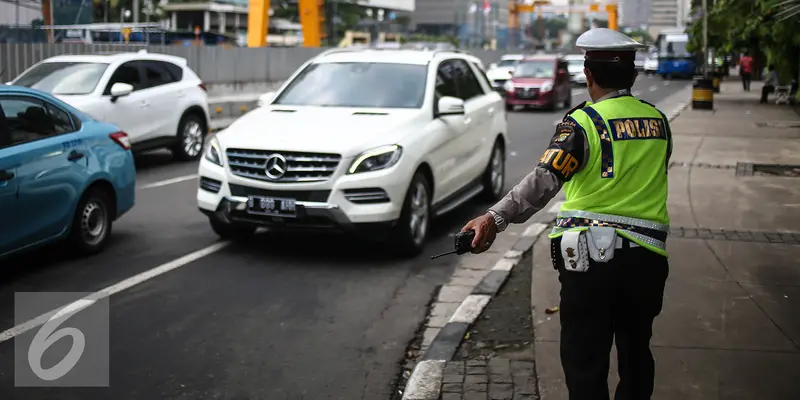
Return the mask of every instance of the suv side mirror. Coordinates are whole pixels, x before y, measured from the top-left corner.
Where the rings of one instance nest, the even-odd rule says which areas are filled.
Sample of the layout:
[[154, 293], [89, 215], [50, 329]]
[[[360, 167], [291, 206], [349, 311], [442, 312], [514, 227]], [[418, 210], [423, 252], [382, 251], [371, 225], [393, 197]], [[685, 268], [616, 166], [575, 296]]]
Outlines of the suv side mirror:
[[444, 96], [439, 99], [438, 104], [438, 109], [436, 117], [450, 116], [457, 115], [465, 115], [464, 100], [457, 98], [448, 96]]
[[276, 93], [277, 92], [271, 91], [266, 93], [265, 93], [258, 98], [257, 107], [262, 107], [268, 105], [274, 100]]
[[116, 101], [117, 98], [129, 95], [135, 89], [132, 85], [125, 83], [121, 82], [117, 82], [112, 86], [110, 91], [111, 97], [112, 102]]

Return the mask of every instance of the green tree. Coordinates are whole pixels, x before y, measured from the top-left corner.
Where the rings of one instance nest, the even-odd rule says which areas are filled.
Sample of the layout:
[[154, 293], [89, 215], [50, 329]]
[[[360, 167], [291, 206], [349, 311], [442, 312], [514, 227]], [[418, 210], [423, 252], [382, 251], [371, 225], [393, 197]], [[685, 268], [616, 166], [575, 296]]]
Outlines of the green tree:
[[[768, 63], [775, 65], [782, 79], [786, 81], [797, 76], [800, 62], [800, 35], [796, 34], [800, 26], [800, 0], [718, 0], [708, 7], [708, 46], [726, 54], [746, 49], [757, 55], [762, 54]], [[703, 19], [698, 17], [687, 29], [690, 36], [690, 42], [686, 49], [696, 52], [702, 50], [702, 41]], [[701, 16], [700, 9], [696, 7], [696, 15]]]

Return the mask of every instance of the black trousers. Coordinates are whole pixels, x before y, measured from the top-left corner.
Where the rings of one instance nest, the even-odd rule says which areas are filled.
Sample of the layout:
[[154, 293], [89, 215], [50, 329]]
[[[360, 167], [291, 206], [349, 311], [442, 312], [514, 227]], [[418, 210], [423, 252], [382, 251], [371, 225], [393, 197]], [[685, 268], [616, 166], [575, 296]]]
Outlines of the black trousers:
[[654, 361], [649, 345], [652, 334], [652, 325], [655, 318], [661, 312], [664, 289], [669, 270], [667, 258], [641, 247], [616, 249], [614, 258], [606, 263], [590, 262], [590, 268], [585, 272], [566, 271], [560, 251], [560, 238], [551, 243], [554, 265], [559, 271], [559, 280], [561, 284], [561, 297], [560, 310], [561, 334], [560, 353], [570, 400], [609, 400], [609, 394], [607, 382], [612, 344], [615, 338], [617, 347], [619, 382], [614, 396], [614, 400], [648, 400], [652, 396], [655, 372]]
[[751, 79], [751, 75], [750, 73], [746, 73], [740, 72], [741, 77], [744, 91], [749, 92], [750, 90]]
[[768, 95], [773, 92], [774, 92], [775, 88], [774, 86], [763, 85], [762, 89], [760, 103], [764, 104], [767, 103], [768, 99]]

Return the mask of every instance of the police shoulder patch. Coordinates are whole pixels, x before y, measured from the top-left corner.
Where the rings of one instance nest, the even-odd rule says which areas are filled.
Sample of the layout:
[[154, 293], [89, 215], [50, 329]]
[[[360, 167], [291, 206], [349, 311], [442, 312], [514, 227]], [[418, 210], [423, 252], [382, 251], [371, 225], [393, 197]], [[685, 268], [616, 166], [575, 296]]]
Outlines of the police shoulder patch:
[[570, 117], [566, 117], [565, 120], [559, 123], [556, 128], [556, 134], [553, 140], [553, 143], [562, 143], [569, 139], [576, 131], [577, 123]]
[[540, 159], [538, 166], [548, 170], [563, 182], [569, 181], [582, 167], [584, 162], [584, 154], [585, 132], [581, 126], [571, 117], [567, 117], [565, 121], [559, 123], [550, 144]]
[[579, 104], [568, 111], [565, 115], [562, 121], [565, 121], [565, 123], [573, 112], [579, 109], [581, 109], [586, 105], [586, 101], [584, 101]]

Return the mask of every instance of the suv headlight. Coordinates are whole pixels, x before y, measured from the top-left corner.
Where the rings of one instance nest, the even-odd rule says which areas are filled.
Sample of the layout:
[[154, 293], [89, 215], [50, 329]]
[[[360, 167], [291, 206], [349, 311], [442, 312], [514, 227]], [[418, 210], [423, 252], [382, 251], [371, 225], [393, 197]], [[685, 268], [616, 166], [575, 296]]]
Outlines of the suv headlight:
[[349, 174], [374, 171], [388, 168], [396, 164], [400, 158], [402, 153], [402, 148], [397, 145], [390, 145], [388, 146], [383, 146], [363, 153], [356, 158], [348, 170]]
[[549, 91], [553, 89], [553, 83], [551, 82], [546, 82], [540, 86], [540, 91], [545, 92]]
[[513, 92], [514, 90], [514, 85], [512, 81], [511, 80], [507, 80], [503, 85], [503, 89], [507, 92]]
[[204, 155], [205, 159], [219, 166], [223, 165], [220, 146], [216, 137], [212, 137], [209, 141]]

